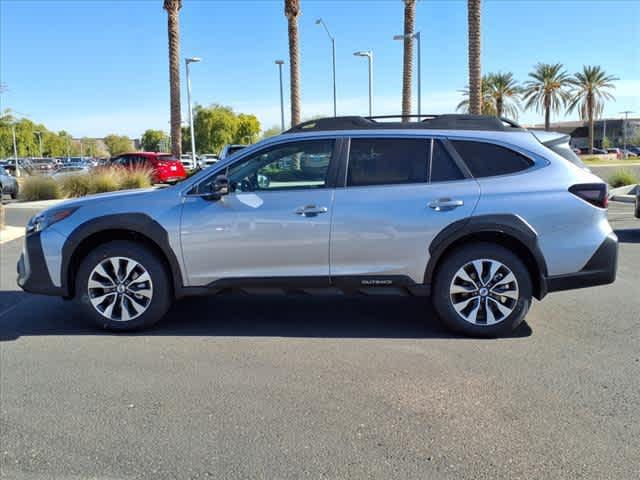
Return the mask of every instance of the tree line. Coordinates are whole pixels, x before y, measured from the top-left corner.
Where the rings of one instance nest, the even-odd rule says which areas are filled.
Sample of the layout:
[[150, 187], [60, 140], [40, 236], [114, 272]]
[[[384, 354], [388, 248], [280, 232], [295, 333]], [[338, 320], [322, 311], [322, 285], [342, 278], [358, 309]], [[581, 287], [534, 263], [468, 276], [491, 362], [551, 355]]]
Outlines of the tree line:
[[50, 130], [44, 125], [25, 118], [18, 118], [13, 115], [10, 110], [6, 110], [0, 117], [0, 158], [14, 157], [14, 131], [15, 133], [15, 145], [18, 157], [63, 157], [72, 156], [103, 157], [116, 155], [134, 149], [133, 142], [127, 136], [111, 134], [103, 138], [101, 142], [94, 138], [85, 137], [78, 139], [72, 138], [71, 134], [63, 130], [56, 132]]

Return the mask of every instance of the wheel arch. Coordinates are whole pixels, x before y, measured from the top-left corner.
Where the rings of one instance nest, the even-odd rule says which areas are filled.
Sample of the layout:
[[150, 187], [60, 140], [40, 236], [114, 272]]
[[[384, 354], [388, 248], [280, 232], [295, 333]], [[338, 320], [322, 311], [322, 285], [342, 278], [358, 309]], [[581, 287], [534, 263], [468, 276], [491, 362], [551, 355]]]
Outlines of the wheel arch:
[[483, 215], [455, 222], [444, 229], [435, 237], [429, 248], [430, 257], [425, 272], [424, 284], [431, 284], [444, 258], [458, 247], [473, 242], [487, 242], [500, 245], [510, 250], [523, 261], [531, 277], [534, 297], [541, 300], [547, 293], [546, 279], [547, 275], [546, 262], [538, 244], [537, 235], [531, 226], [519, 217], [515, 215]]
[[93, 219], [77, 227], [69, 236], [63, 247], [61, 279], [63, 288], [67, 293], [69, 299], [75, 295], [75, 276], [82, 261], [88, 253], [100, 245], [116, 240], [127, 240], [142, 244], [148, 248], [164, 263], [171, 278], [174, 294], [178, 294], [182, 289], [182, 276], [177, 258], [169, 243], [168, 233], [160, 224], [145, 214], [122, 214], [120, 215], [109, 215]]

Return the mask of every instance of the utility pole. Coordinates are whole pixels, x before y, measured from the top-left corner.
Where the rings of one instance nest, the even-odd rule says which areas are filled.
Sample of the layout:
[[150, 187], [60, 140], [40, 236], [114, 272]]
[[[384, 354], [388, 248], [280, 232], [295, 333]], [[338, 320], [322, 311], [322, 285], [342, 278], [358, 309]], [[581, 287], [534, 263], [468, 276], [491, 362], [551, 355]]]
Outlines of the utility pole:
[[628, 116], [631, 113], [635, 113], [633, 112], [628, 110], [626, 111], [620, 112], [620, 113], [625, 115], [622, 126], [623, 134], [623, 150], [624, 158], [627, 159], [626, 142], [626, 132], [627, 128]]

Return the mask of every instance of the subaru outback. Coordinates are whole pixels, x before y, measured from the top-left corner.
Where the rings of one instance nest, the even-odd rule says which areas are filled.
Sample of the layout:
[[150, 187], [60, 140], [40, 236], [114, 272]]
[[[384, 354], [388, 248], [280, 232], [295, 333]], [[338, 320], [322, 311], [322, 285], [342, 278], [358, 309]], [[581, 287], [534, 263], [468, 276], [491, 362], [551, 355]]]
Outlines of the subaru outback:
[[312, 120], [240, 151], [170, 188], [104, 194], [66, 202], [32, 217], [28, 224], [24, 251], [18, 263], [18, 283], [25, 291], [71, 298], [85, 317], [112, 331], [147, 328], [163, 317], [174, 299], [192, 295], [269, 291], [296, 293], [322, 292], [429, 296], [441, 320], [452, 329], [473, 336], [505, 335], [521, 323], [533, 302], [551, 292], [611, 283], [615, 280], [618, 244], [607, 218], [607, 185], [597, 177], [560, 155], [556, 139], [548, 146], [530, 132], [503, 118], [462, 115], [441, 115], [410, 122], [393, 122], [373, 117], [343, 117]]

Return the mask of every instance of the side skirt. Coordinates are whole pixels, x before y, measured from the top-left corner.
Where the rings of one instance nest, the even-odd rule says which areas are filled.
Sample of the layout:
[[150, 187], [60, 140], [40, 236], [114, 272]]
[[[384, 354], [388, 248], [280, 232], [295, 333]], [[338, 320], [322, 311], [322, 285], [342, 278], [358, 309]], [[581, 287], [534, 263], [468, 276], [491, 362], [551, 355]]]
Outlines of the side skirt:
[[177, 292], [177, 297], [230, 294], [296, 295], [363, 295], [396, 296], [428, 296], [430, 292], [430, 285], [417, 283], [407, 276], [399, 275], [387, 275], [383, 276], [344, 276], [322, 277], [255, 277], [219, 279], [206, 286], [200, 287], [183, 287]]

